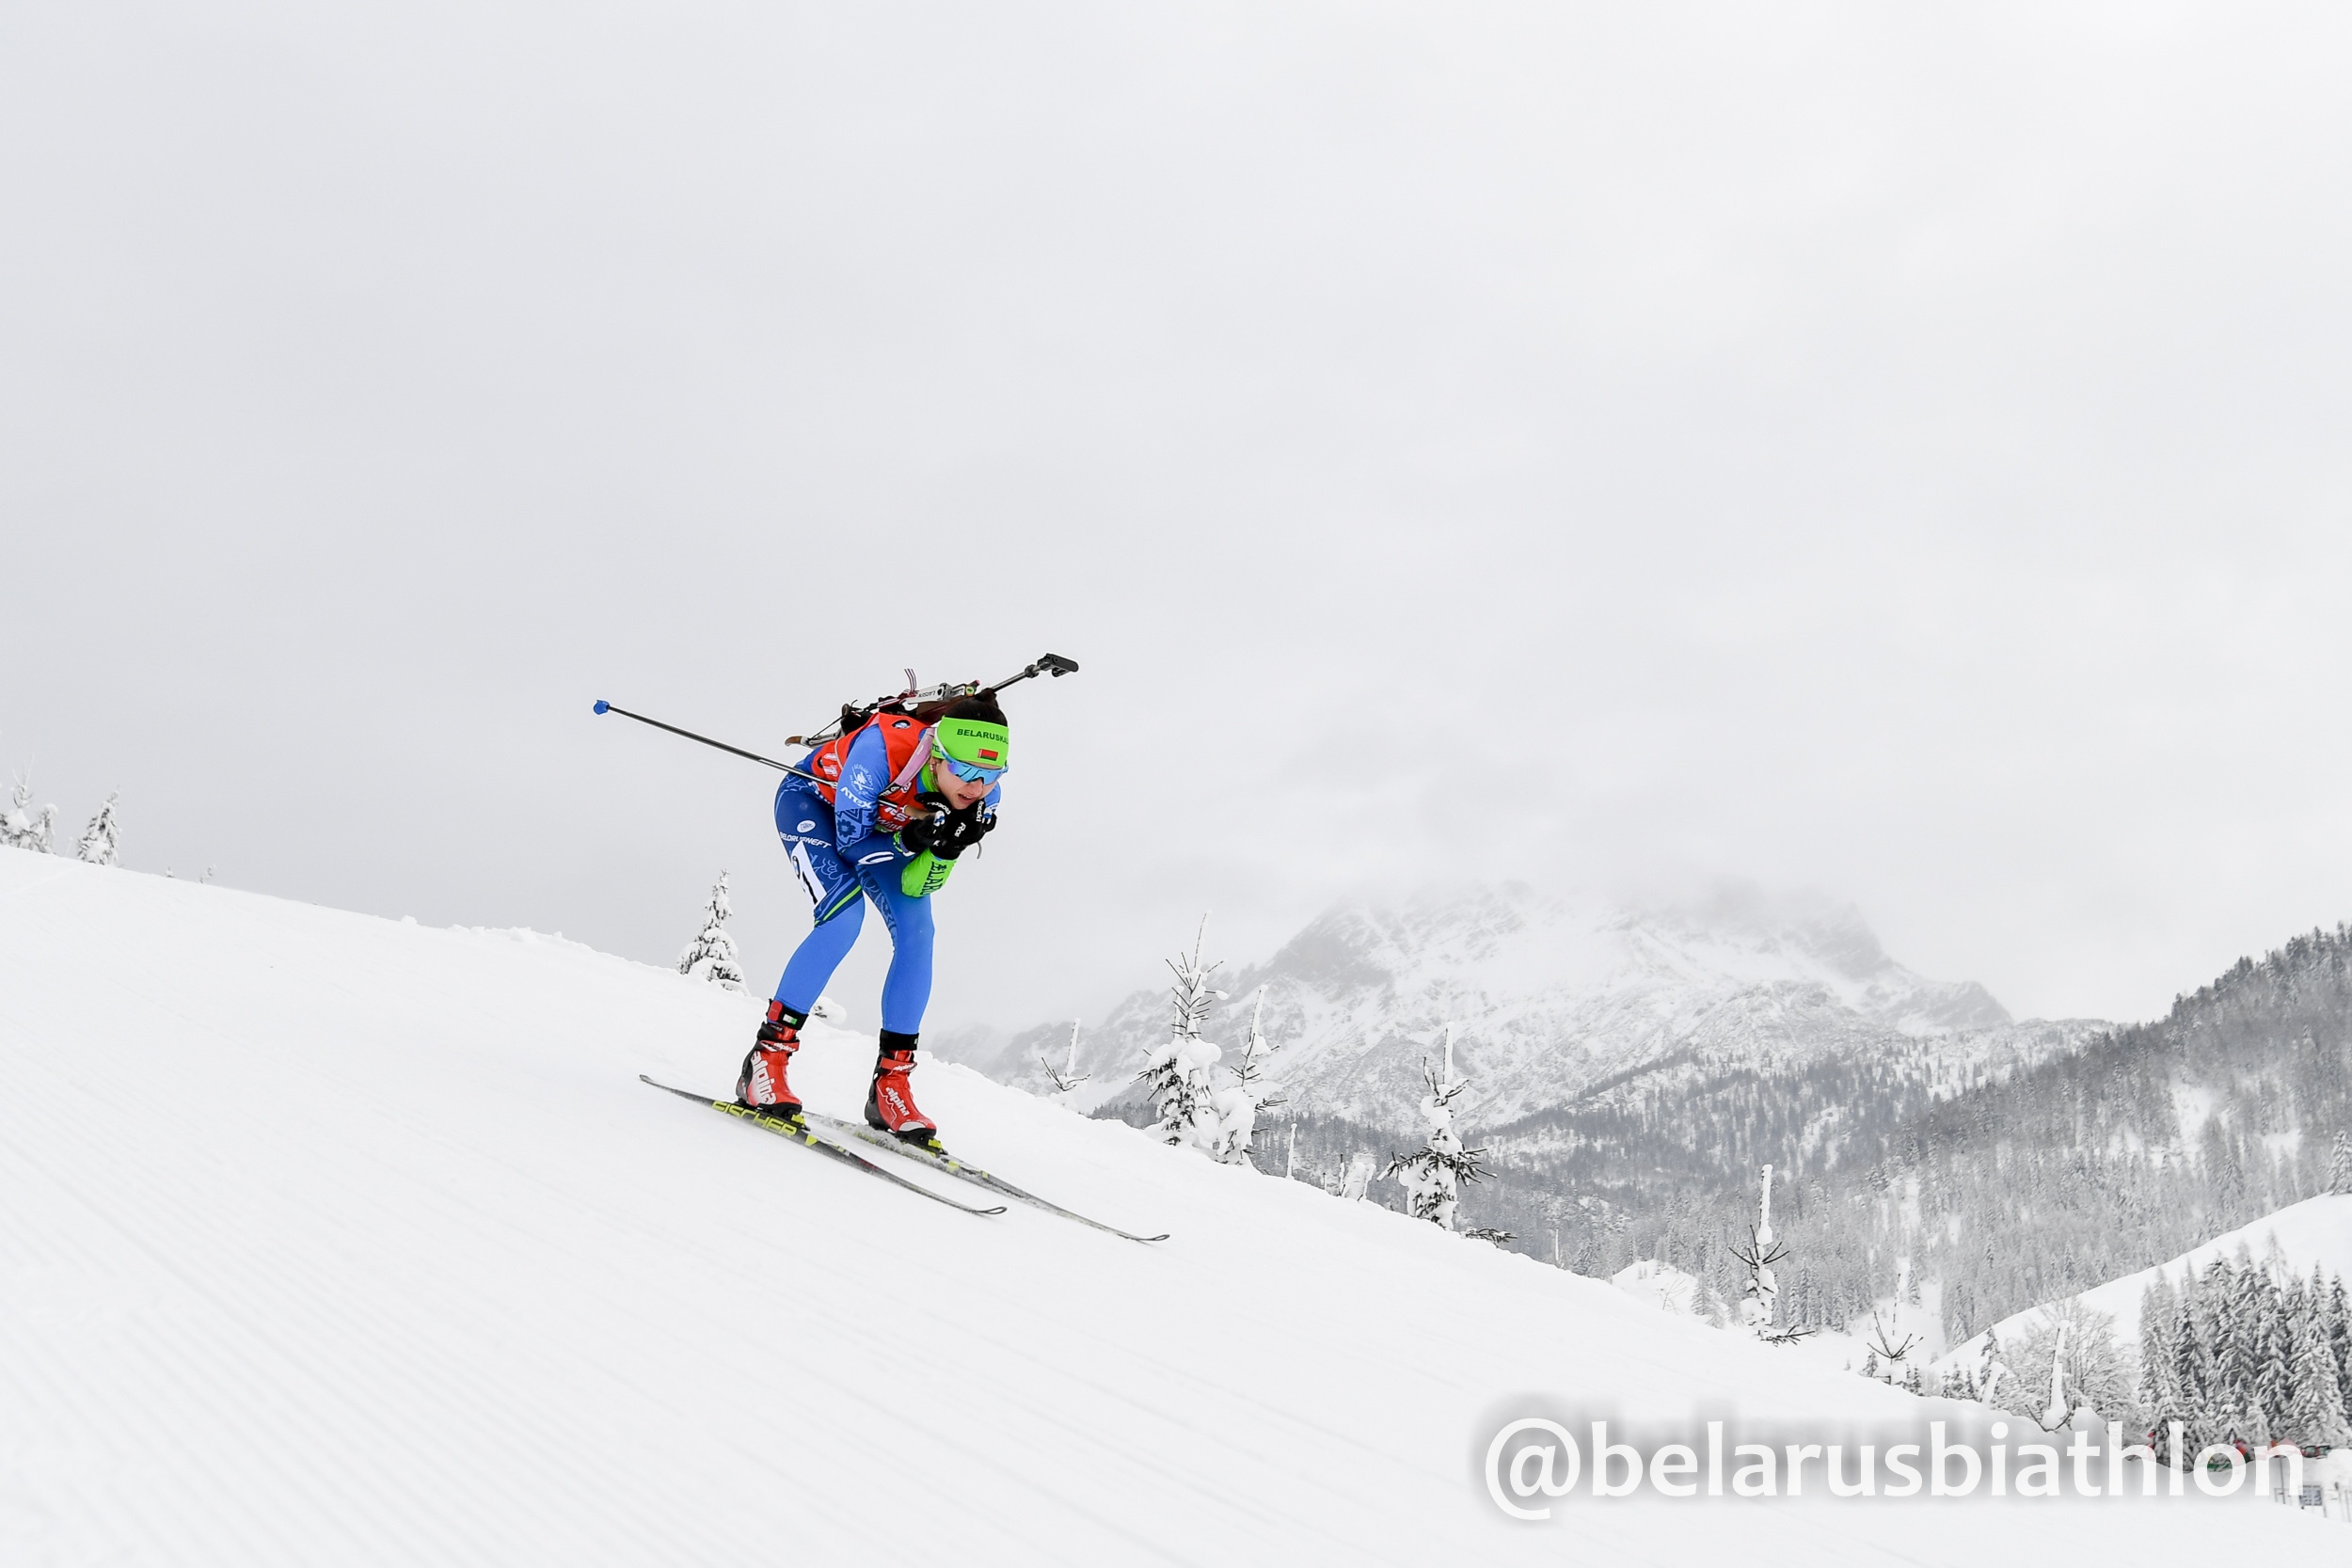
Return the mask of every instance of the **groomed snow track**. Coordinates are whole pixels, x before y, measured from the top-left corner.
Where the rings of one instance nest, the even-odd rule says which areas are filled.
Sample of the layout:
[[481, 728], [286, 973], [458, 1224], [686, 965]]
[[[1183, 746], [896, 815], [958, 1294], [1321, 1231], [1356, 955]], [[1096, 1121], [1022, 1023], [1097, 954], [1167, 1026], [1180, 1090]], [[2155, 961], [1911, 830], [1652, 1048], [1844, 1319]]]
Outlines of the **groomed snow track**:
[[[549, 937], [425, 927], [0, 849], [0, 1563], [30, 1564], [1149, 1563], [1957, 1563], [2010, 1560], [2182, 1561], [2312, 1548], [2316, 1522], [2265, 1506], [1567, 1505], [1549, 1526], [1497, 1518], [1477, 1478], [1480, 1446], [1532, 1394], [1612, 1402], [1629, 1417], [1731, 1403], [1758, 1418], [1915, 1415], [1901, 1396], [1647, 1308], [1613, 1290], [1314, 1190], [1206, 1163], [937, 1064], [917, 1084], [961, 1151], [1044, 1196], [1171, 1240], [1140, 1247], [1022, 1206], [981, 1219], [919, 1199], [637, 1083], [639, 1072], [724, 1091], [757, 1003]], [[819, 1027], [794, 1073], [818, 1107], [855, 1115], [870, 1041]]]

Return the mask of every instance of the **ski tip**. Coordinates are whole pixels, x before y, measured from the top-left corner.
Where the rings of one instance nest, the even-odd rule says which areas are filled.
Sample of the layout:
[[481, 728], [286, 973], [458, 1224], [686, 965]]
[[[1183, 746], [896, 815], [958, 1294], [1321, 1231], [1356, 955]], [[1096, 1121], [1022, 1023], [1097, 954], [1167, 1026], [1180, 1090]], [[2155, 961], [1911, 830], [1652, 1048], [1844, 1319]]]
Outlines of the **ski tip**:
[[1169, 1237], [1169, 1233], [1162, 1233], [1156, 1236], [1141, 1237], [1131, 1237], [1131, 1239], [1147, 1243], [1167, 1241]]
[[599, 699], [595, 702], [593, 710], [596, 715], [603, 715], [609, 711], [609, 705], [607, 701]]
[[1009, 1212], [1005, 1206], [1001, 1205], [993, 1208], [974, 1210], [970, 1212], [984, 1215], [1000, 1215]]

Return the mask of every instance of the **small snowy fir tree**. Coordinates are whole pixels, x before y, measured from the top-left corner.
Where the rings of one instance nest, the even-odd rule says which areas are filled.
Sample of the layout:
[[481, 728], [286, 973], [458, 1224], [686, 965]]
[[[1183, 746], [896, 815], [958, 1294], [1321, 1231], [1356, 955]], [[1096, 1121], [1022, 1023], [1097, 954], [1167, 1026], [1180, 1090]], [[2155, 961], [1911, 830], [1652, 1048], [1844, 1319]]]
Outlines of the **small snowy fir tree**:
[[119, 845], [119, 830], [115, 818], [115, 807], [119, 795], [110, 794], [89, 824], [76, 847], [77, 858], [84, 862], [111, 867], [117, 863]]
[[1773, 1266], [1787, 1258], [1787, 1248], [1776, 1241], [1771, 1223], [1772, 1164], [1761, 1166], [1758, 1218], [1744, 1250], [1734, 1243], [1729, 1254], [1745, 1268], [1747, 1275], [1739, 1310], [1740, 1321], [1756, 1338], [1768, 1343], [1790, 1344], [1814, 1333], [1814, 1328], [1778, 1323], [1778, 1284]]
[[1219, 963], [1202, 963], [1201, 953], [1208, 915], [1203, 914], [1191, 953], [1168, 961], [1176, 980], [1171, 989], [1173, 1014], [1169, 1039], [1152, 1051], [1137, 1081], [1145, 1084], [1158, 1118], [1151, 1131], [1160, 1141], [1174, 1146], [1188, 1146], [1214, 1156], [1223, 1141], [1224, 1121], [1212, 1072], [1221, 1058], [1221, 1050], [1200, 1034], [1210, 1007], [1226, 995], [1209, 983]]
[[9, 805], [5, 812], [0, 812], [0, 845], [43, 853], [51, 852], [56, 811], [55, 804], [44, 805], [37, 813], [32, 806], [33, 796], [28, 770], [15, 775]]
[[698, 974], [729, 990], [741, 990], [743, 977], [739, 970], [736, 948], [724, 926], [731, 913], [727, 873], [723, 871], [706, 902], [703, 926], [697, 935], [681, 955], [676, 967], [681, 974]]
[[1336, 1196], [1346, 1201], [1362, 1201], [1368, 1195], [1371, 1184], [1376, 1174], [1376, 1163], [1369, 1151], [1359, 1149], [1355, 1151], [1339, 1178]]
[[2328, 1174], [2328, 1193], [2337, 1196], [2352, 1195], [2352, 1136], [2340, 1130], [2333, 1136]]
[[1485, 1173], [1477, 1163], [1484, 1149], [1465, 1148], [1454, 1126], [1453, 1102], [1468, 1085], [1468, 1081], [1454, 1079], [1453, 1058], [1454, 1024], [1445, 1024], [1442, 1069], [1423, 1064], [1423, 1076], [1427, 1090], [1420, 1109], [1430, 1130], [1423, 1148], [1414, 1153], [1394, 1156], [1382, 1175], [1396, 1180], [1406, 1194], [1406, 1213], [1454, 1230], [1460, 1182], [1480, 1180]]
[[1267, 988], [1260, 987], [1233, 1082], [1219, 1090], [1216, 1097], [1222, 1125], [1216, 1155], [1224, 1164], [1251, 1164], [1250, 1151], [1258, 1117], [1267, 1110], [1287, 1103], [1279, 1086], [1263, 1075], [1263, 1059], [1275, 1049], [1265, 1041], [1261, 1023]]
[[1090, 1075], [1077, 1072], [1080, 1022], [1074, 1019], [1068, 1043], [1066, 1064], [1058, 1069], [1041, 1053], [1037, 1058], [1054, 1085], [1057, 1093], [1067, 1096], [1089, 1079]]

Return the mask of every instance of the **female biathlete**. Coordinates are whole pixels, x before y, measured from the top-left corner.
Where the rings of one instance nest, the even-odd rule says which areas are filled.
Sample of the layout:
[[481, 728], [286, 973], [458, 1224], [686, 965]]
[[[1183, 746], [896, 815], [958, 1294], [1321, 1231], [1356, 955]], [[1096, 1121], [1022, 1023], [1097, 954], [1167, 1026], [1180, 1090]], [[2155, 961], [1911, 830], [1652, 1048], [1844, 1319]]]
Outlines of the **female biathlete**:
[[787, 1063], [801, 1044], [797, 1032], [860, 931], [866, 899], [879, 908], [894, 944], [882, 991], [879, 1055], [864, 1113], [868, 1125], [918, 1146], [933, 1141], [936, 1127], [914, 1105], [909, 1078], [931, 984], [933, 925], [930, 897], [944, 885], [957, 857], [993, 829], [1009, 749], [1007, 721], [993, 693], [955, 702], [932, 723], [886, 707], [862, 727], [814, 750], [799, 766], [815, 779], [787, 774], [774, 800], [775, 826], [813, 902], [815, 926], [788, 961], [737, 1084], [737, 1102], [765, 1114], [789, 1117], [802, 1108], [787, 1081]]

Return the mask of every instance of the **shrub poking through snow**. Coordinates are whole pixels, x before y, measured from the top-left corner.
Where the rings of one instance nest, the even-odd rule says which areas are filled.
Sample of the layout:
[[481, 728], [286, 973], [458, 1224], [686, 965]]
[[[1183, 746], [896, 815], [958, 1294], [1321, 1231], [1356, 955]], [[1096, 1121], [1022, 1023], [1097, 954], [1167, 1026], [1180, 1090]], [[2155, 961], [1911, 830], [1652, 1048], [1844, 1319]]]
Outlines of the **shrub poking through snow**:
[[1090, 1076], [1077, 1071], [1080, 1021], [1073, 1020], [1064, 1066], [1057, 1068], [1041, 1052], [1038, 1056], [1039, 1063], [1053, 1083], [1057, 1093], [1067, 1096], [1089, 1080]]

